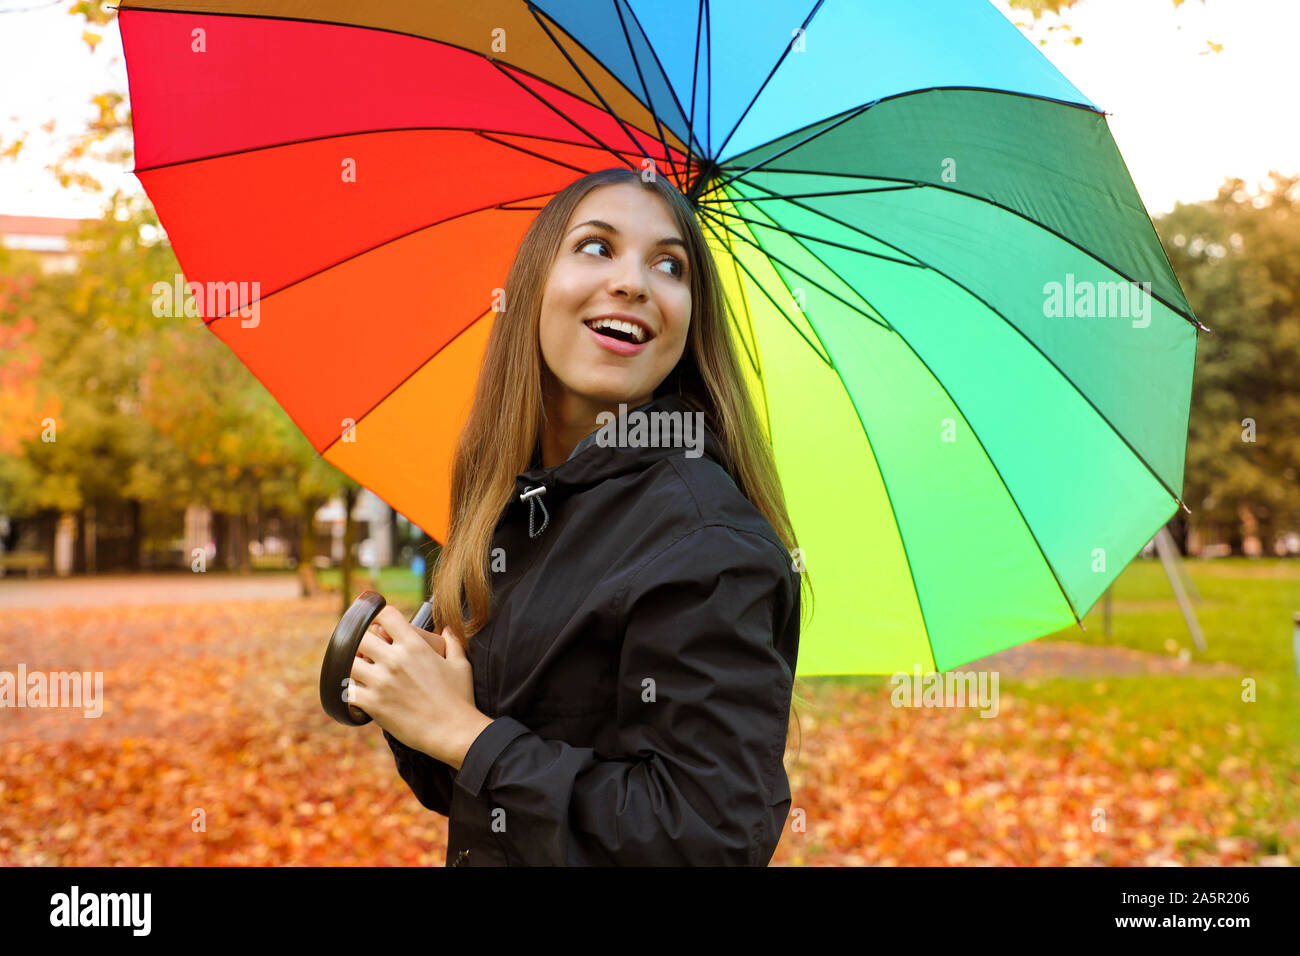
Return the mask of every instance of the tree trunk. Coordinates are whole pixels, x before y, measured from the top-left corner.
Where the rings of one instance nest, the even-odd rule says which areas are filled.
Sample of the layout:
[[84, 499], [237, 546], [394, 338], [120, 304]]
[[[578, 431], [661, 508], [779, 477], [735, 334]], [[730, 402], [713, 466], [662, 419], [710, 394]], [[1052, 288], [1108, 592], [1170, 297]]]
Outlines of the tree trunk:
[[352, 601], [353, 573], [353, 552], [356, 535], [356, 529], [353, 517], [353, 511], [358, 495], [358, 487], [350, 486], [343, 491], [345, 516], [341, 570], [341, 587], [342, 613], [346, 612]]
[[[1193, 516], [1187, 518], [1185, 522], [1186, 533], [1185, 546], [1185, 554], [1190, 557], [1199, 555], [1200, 549], [1204, 546], [1205, 536], [1205, 527], [1203, 522]], [[1192, 548], [1196, 548], [1196, 555], [1192, 553]]]
[[1242, 540], [1242, 553], [1257, 558], [1262, 550], [1258, 539], [1259, 525], [1252, 506], [1248, 503], [1243, 502], [1239, 507], [1238, 514], [1240, 520], [1238, 532]]
[[1169, 520], [1168, 529], [1183, 556], [1188, 556], [1188, 538], [1190, 530], [1190, 519], [1180, 510]]
[[97, 567], [95, 505], [89, 504], [83, 508], [84, 520], [84, 529], [83, 533], [85, 572], [89, 575], [95, 575]]
[[317, 550], [317, 539], [314, 526], [314, 516], [320, 504], [314, 500], [306, 503], [304, 507], [305, 513], [300, 522], [298, 569], [302, 597], [314, 597], [321, 593], [321, 589], [314, 562]]
[[398, 535], [398, 522], [396, 509], [390, 507], [388, 510], [387, 520], [388, 528], [388, 536], [390, 551], [388, 565], [394, 565], [399, 563], [399, 555], [401, 548]]
[[1257, 533], [1261, 548], [1261, 556], [1267, 558], [1277, 556], [1274, 549], [1275, 527], [1273, 516], [1273, 509], [1266, 506], [1261, 509], [1262, 513], [1256, 512], [1257, 526]]
[[250, 541], [255, 541], [264, 544], [266, 536], [264, 532], [263, 525], [265, 518], [262, 505], [261, 486], [259, 482], [255, 488], [254, 505], [250, 527]]
[[1242, 522], [1238, 518], [1232, 515], [1225, 523], [1225, 532], [1232, 555], [1244, 555]]
[[234, 523], [236, 535], [238, 542], [237, 546], [238, 556], [238, 569], [241, 575], [252, 574], [249, 544], [249, 536], [250, 520], [247, 510], [241, 510]]
[[130, 535], [127, 562], [129, 570], [140, 572], [142, 565], [142, 548], [143, 544], [142, 527], [142, 505], [137, 499], [128, 499], [130, 527]]
[[231, 567], [231, 550], [229, 536], [229, 522], [226, 513], [221, 511], [212, 511], [212, 538], [216, 545], [216, 553], [213, 564], [215, 569], [228, 571]]

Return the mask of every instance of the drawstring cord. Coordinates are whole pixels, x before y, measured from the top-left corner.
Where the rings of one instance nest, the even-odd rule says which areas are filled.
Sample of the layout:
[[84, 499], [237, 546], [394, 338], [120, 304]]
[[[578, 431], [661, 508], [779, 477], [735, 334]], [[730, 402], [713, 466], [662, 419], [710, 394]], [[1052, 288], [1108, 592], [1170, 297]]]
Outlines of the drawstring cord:
[[[547, 491], [546, 485], [534, 487], [527, 487], [525, 493], [520, 495], [520, 500], [527, 500], [529, 504], [529, 535], [532, 539], [544, 531], [549, 521], [549, 515], [540, 497], [534, 497]], [[535, 519], [534, 505], [540, 505], [542, 510], [544, 520], [541, 527], [534, 531]]]

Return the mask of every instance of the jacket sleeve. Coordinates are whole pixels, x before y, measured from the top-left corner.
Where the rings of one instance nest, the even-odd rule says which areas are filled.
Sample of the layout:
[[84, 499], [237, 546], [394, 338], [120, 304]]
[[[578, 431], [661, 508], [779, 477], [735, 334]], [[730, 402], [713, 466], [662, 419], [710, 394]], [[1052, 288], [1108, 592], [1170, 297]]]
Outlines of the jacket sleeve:
[[468, 751], [453, 783], [503, 809], [504, 830], [494, 833], [511, 859], [534, 865], [766, 865], [776, 849], [791, 801], [783, 764], [796, 647], [777, 649], [777, 640], [797, 618], [798, 590], [784, 548], [756, 533], [709, 524], [668, 544], [635, 572], [624, 592], [617, 700], [619, 752], [608, 756], [558, 740], [544, 739], [510, 716], [499, 717], [481, 732]]
[[449, 765], [423, 752], [408, 746], [384, 730], [383, 735], [394, 755], [397, 771], [423, 806], [445, 816], [449, 815], [453, 782], [453, 770]]

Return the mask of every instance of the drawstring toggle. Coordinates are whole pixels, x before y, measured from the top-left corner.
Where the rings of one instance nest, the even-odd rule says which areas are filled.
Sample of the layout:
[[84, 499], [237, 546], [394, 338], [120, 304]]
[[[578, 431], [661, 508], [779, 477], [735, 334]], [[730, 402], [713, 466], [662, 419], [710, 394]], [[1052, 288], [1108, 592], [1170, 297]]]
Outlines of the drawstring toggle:
[[[525, 492], [519, 496], [521, 500], [527, 500], [529, 504], [529, 535], [532, 539], [543, 532], [549, 521], [549, 515], [539, 495], [548, 491], [545, 485], [534, 487], [528, 487]], [[534, 530], [535, 522], [534, 505], [540, 506], [543, 514], [543, 522], [541, 527]]]

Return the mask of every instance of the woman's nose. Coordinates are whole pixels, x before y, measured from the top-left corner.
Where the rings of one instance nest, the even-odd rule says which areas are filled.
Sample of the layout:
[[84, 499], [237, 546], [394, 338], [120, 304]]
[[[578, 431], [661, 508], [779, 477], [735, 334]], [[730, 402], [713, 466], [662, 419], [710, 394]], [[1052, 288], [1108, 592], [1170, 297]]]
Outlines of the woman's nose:
[[625, 294], [634, 299], [644, 298], [646, 290], [646, 280], [638, 266], [624, 266], [615, 273], [610, 282], [611, 291]]

